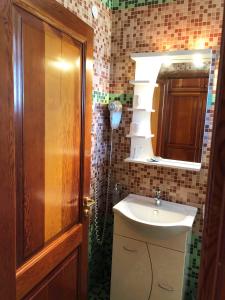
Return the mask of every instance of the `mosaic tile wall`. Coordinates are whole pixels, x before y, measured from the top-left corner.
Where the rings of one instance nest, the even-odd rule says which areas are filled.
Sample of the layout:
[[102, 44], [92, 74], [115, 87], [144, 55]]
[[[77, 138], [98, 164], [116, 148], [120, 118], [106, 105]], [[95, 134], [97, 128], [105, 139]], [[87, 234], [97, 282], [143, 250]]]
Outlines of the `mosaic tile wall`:
[[[220, 45], [223, 0], [196, 0], [158, 1], [138, 0], [126, 1], [115, 0], [113, 5], [112, 18], [112, 40], [111, 49], [112, 53], [110, 91], [110, 99], [120, 99], [124, 103], [122, 123], [114, 138], [115, 151], [113, 160], [115, 164], [113, 168], [115, 181], [120, 183], [125, 193], [134, 193], [149, 196], [154, 196], [155, 188], [160, 187], [166, 199], [175, 202], [184, 203], [198, 208], [198, 214], [194, 226], [192, 239], [190, 264], [188, 268], [188, 283], [186, 299], [195, 299], [200, 261], [201, 238], [203, 227], [202, 207], [205, 202], [207, 187], [208, 170], [211, 142], [218, 61], [218, 53]], [[169, 51], [194, 49], [198, 48], [211, 48], [213, 52], [213, 60], [210, 75], [210, 84], [207, 102], [206, 123], [204, 133], [202, 160], [202, 168], [200, 172], [187, 171], [137, 164], [125, 163], [124, 159], [130, 156], [130, 141], [127, 137], [131, 120], [131, 113], [126, 109], [132, 105], [133, 86], [129, 84], [130, 80], [134, 79], [135, 65], [130, 58], [130, 53], [136, 52]]]
[[[153, 196], [156, 187], [160, 186], [165, 195], [168, 200], [189, 204], [199, 208], [199, 214], [193, 231], [197, 234], [202, 234], [202, 206], [205, 202], [212, 128], [214, 106], [213, 103], [215, 92], [217, 60], [217, 52], [220, 46], [222, 14], [223, 0], [208, 0], [204, 1], [196, 0], [187, 0], [185, 1], [165, 1], [168, 3], [156, 4], [151, 4], [135, 7], [128, 5], [128, 8], [113, 10], [112, 15], [112, 58], [111, 67], [110, 98], [118, 97], [125, 103], [124, 107], [122, 123], [115, 136], [114, 145], [117, 150], [114, 154], [114, 174], [115, 180], [121, 184], [125, 191], [149, 196]], [[133, 93], [133, 88], [128, 81], [134, 79], [135, 65], [129, 57], [131, 52], [143, 52], [173, 50], [194, 49], [199, 47], [209, 48], [213, 49], [214, 56], [212, 68], [210, 74], [210, 85], [206, 118], [202, 162], [202, 168], [200, 172], [178, 170], [137, 164], [125, 163], [124, 158], [129, 157], [130, 141], [126, 136], [129, 131], [129, 125], [131, 121], [131, 113], [127, 111], [127, 107], [131, 106], [131, 96]], [[128, 3], [129, 1], [121, 1]]]

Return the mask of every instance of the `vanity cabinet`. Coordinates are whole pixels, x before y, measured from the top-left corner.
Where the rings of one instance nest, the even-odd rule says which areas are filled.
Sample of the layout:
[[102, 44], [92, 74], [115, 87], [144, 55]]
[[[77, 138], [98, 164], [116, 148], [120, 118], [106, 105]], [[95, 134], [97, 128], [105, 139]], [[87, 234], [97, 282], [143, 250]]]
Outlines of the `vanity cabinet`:
[[188, 259], [187, 248], [190, 232], [182, 230], [174, 233], [163, 232], [157, 231], [157, 228], [151, 230], [147, 227], [143, 225], [139, 225], [118, 214], [115, 214], [113, 242], [112, 274], [111, 283], [111, 300], [183, 300], [185, 276], [185, 263]]
[[114, 235], [113, 248], [113, 262], [112, 271], [115, 276], [113, 278], [111, 293], [111, 299], [124, 300], [135, 300], [139, 299], [148, 300], [151, 291], [152, 281], [152, 270], [151, 261], [149, 256], [147, 244], [136, 240], [124, 237], [118, 235]]

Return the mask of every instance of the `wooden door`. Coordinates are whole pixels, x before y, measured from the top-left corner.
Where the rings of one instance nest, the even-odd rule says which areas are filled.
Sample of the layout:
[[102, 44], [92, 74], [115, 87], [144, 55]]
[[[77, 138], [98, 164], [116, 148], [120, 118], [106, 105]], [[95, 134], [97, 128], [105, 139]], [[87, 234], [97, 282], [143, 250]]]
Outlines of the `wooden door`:
[[225, 227], [225, 75], [225, 17], [223, 17], [222, 44], [220, 51], [220, 62], [218, 74], [217, 89], [215, 105], [215, 110], [213, 124], [213, 129], [210, 160], [209, 175], [207, 187], [208, 187], [206, 203], [206, 208], [204, 220], [203, 240], [202, 244], [201, 259], [200, 272], [198, 290], [198, 300], [225, 300], [225, 237], [224, 233]]
[[208, 79], [204, 78], [182, 78], [178, 79], [171, 79], [167, 81], [167, 88], [164, 90], [168, 92], [165, 96], [165, 111], [163, 115], [163, 122], [165, 123], [162, 127], [165, 129], [163, 138], [161, 139], [163, 143], [161, 156], [165, 158], [172, 159], [196, 162], [200, 162], [201, 158], [204, 124], [206, 106], [207, 92], [207, 87]]
[[[11, 214], [12, 226], [9, 247], [12, 263], [6, 271], [8, 275], [7, 287], [0, 290], [0, 299], [61, 299], [87, 299], [87, 231], [88, 217], [84, 215], [85, 201], [89, 196], [90, 174], [90, 135], [92, 52], [93, 30], [54, 1], [27, 1], [3, 1], [5, 6], [0, 12], [7, 19], [11, 30], [7, 32], [6, 27], [2, 28], [3, 37], [10, 33], [13, 43], [7, 46], [13, 57], [13, 61], [8, 60], [8, 69], [13, 67], [12, 76], [4, 89], [13, 89], [15, 95], [10, 107], [3, 103], [9, 111], [0, 130], [11, 124], [12, 137], [5, 150], [12, 154], [6, 168], [11, 168], [12, 182], [4, 181], [14, 191], [7, 195], [5, 201], [9, 201], [7, 213]], [[7, 256], [7, 249], [1, 250], [2, 260]], [[2, 223], [7, 222], [7, 215], [2, 217]], [[0, 155], [2, 159], [6, 155], [3, 151]], [[7, 206], [2, 202], [0, 209]], [[4, 177], [2, 167], [0, 173]], [[1, 132], [2, 140], [5, 138]]]

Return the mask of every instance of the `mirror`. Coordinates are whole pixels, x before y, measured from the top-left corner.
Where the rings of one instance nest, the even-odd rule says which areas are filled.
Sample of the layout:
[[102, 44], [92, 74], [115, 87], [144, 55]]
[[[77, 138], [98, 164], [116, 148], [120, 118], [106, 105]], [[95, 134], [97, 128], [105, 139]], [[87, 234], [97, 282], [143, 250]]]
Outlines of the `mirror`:
[[207, 102], [208, 84], [211, 61], [211, 57], [207, 56], [204, 57], [199, 54], [191, 54], [181, 58], [177, 55], [177, 60], [171, 60], [167, 59], [161, 66], [157, 80], [157, 86], [155, 87], [152, 105], [152, 112], [150, 115], [150, 122], [151, 132], [154, 136], [151, 140], [154, 156], [166, 159], [179, 160], [191, 162], [201, 162], [203, 138], [204, 133], [205, 117]]
[[[212, 87], [212, 83], [208, 84], [212, 58], [212, 51], [209, 49], [201, 49], [199, 50], [185, 50], [163, 53], [152, 52], [150, 53], [131, 53], [131, 59], [135, 61], [135, 78], [129, 82], [134, 87], [132, 107], [128, 108], [132, 113], [132, 119], [127, 137], [131, 139], [130, 148], [130, 156], [124, 160], [130, 162], [149, 164], [199, 171], [201, 167], [202, 147], [204, 134], [208, 92]], [[209, 96], [209, 101], [211, 98], [211, 90]]]

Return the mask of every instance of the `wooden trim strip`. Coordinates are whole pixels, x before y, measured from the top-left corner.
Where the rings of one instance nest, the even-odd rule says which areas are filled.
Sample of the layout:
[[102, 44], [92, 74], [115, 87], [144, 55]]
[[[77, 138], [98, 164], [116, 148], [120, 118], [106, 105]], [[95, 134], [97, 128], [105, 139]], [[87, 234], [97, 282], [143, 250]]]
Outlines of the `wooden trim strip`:
[[224, 5], [222, 32], [219, 67], [216, 93], [215, 110], [213, 124], [213, 130], [211, 148], [207, 195], [205, 206], [205, 212], [203, 236], [201, 256], [200, 273], [198, 287], [198, 300], [215, 300], [224, 299], [224, 283], [223, 272], [224, 266], [222, 263], [224, 250], [220, 252], [224, 242], [224, 233], [223, 229], [225, 206], [225, 180], [224, 182], [225, 174], [224, 154], [225, 152], [225, 89], [225, 78], [224, 74], [225, 70], [225, 7]]
[[[93, 67], [93, 40], [94, 36], [93, 33], [88, 38], [87, 42], [83, 47], [83, 81], [86, 84], [81, 88], [83, 89], [82, 94], [83, 94], [82, 101], [82, 118], [83, 122], [82, 127], [83, 136], [82, 153], [83, 157], [81, 157], [81, 194], [83, 197], [88, 197], [90, 194], [90, 177], [91, 155], [91, 134], [92, 106], [92, 89]], [[86, 300], [88, 297], [87, 293], [88, 287], [88, 230], [89, 218], [85, 217], [83, 213], [83, 203], [81, 202], [82, 206], [80, 211], [82, 212], [81, 218], [83, 226], [83, 241], [81, 247], [79, 262], [79, 284], [78, 299], [82, 300]]]
[[[36, 287], [22, 300], [40, 299], [40, 293], [49, 286], [50, 286], [52, 282], [63, 270], [66, 267], [71, 264], [72, 260], [75, 260], [76, 265], [77, 265], [78, 261], [78, 251], [75, 251], [68, 257], [52, 272]], [[75, 272], [76, 272], [78, 268], [75, 266], [74, 271]], [[75, 296], [77, 295], [74, 292]], [[66, 282], [66, 277], [65, 280]], [[57, 289], [56, 292], [57, 294]]]
[[44, 0], [13, 0], [13, 4], [23, 9], [42, 20], [82, 43], [83, 43], [90, 39], [93, 35], [93, 28], [88, 25], [67, 9], [62, 5], [58, 3], [54, 0], [42, 1]]
[[15, 212], [16, 203], [15, 198], [15, 167], [14, 163], [15, 159], [15, 149], [14, 144], [15, 136], [14, 132], [13, 83], [12, 44], [12, 19], [11, 0], [0, 0], [0, 64], [1, 68], [0, 77], [0, 204], [0, 231], [1, 235], [0, 246], [0, 299], [15, 300], [15, 294], [15, 230], [16, 226], [15, 221], [16, 217]]
[[35, 255], [22, 266], [17, 270], [16, 275], [17, 282], [16, 293], [16, 298], [19, 299], [23, 298], [27, 293], [49, 274], [55, 267], [62, 262], [62, 260], [75, 250], [82, 242], [82, 226], [83, 225], [79, 224], [70, 229], [54, 242], [47, 246], [36, 255]]

